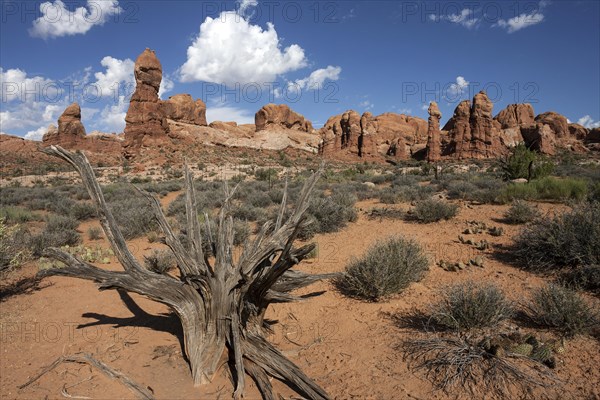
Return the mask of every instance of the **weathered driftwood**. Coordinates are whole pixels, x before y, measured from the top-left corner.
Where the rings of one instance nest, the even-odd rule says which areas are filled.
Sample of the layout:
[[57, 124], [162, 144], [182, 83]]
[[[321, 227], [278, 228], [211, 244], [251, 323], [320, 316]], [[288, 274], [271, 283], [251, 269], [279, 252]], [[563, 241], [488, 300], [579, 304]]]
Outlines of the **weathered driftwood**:
[[129, 250], [113, 216], [108, 208], [91, 166], [83, 153], [67, 151], [58, 146], [51, 146], [42, 151], [66, 160], [76, 168], [96, 207], [103, 230], [117, 258], [124, 268], [123, 272], [106, 271], [76, 258], [60, 249], [52, 248], [46, 250], [46, 255], [64, 263], [65, 267], [40, 271], [41, 276], [59, 275], [91, 280], [97, 283], [100, 290], [119, 289], [140, 294], [169, 306], [180, 318], [183, 328], [185, 351], [189, 361], [195, 386], [210, 382], [221, 364], [222, 357], [228, 357], [236, 381], [234, 395], [236, 399], [243, 396], [246, 373], [253, 378], [265, 399], [275, 399], [268, 376], [279, 379], [305, 397], [313, 399], [327, 399], [328, 394], [264, 338], [270, 326], [264, 319], [266, 309], [271, 303], [296, 301], [302, 299], [289, 293], [323, 278], [331, 278], [333, 274], [311, 275], [290, 269], [308, 255], [315, 247], [313, 243], [297, 248], [293, 246], [298, 228], [303, 222], [303, 216], [309, 204], [311, 193], [321, 173], [321, 168], [307, 180], [290, 217], [284, 221], [287, 195], [284, 195], [277, 220], [264, 225], [254, 240], [245, 246], [238, 260], [233, 259], [233, 220], [229, 214], [231, 198], [235, 189], [230, 192], [225, 185], [226, 199], [219, 214], [217, 231], [211, 233], [214, 264], [203, 251], [201, 228], [197, 217], [192, 173], [185, 167], [185, 192], [187, 224], [187, 243], [182, 243], [170, 226], [156, 197], [140, 190], [150, 203], [156, 218], [177, 261], [180, 276], [154, 273], [142, 267]]
[[[138, 384], [120, 372], [112, 368], [101, 361], [86, 353], [79, 353], [81, 354], [65, 355], [59, 357], [51, 364], [45, 367], [37, 374], [27, 382], [19, 386], [18, 389], [23, 389], [27, 387], [47, 373], [51, 371], [64, 362], [71, 362], [75, 363], [88, 364], [95, 367], [111, 379], [115, 379], [119, 381], [133, 392], [139, 398], [143, 400], [154, 400], [153, 394], [147, 389]], [[63, 386], [63, 396], [66, 392], [66, 386]], [[90, 398], [88, 397], [77, 397], [80, 398]], [[65, 396], [69, 398], [74, 396]]]

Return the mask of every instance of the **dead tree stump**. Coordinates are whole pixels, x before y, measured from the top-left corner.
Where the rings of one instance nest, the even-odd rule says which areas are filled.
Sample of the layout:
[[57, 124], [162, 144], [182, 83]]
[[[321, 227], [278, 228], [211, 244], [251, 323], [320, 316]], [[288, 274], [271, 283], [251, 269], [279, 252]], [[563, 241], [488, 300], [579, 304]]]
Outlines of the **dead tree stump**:
[[244, 390], [246, 374], [253, 378], [265, 399], [276, 399], [268, 376], [281, 380], [300, 394], [311, 399], [328, 399], [327, 393], [265, 339], [265, 335], [270, 329], [268, 321], [264, 320], [265, 312], [271, 303], [296, 301], [302, 298], [289, 293], [323, 278], [332, 278], [335, 274], [312, 275], [291, 269], [314, 249], [315, 245], [311, 244], [297, 248], [293, 246], [299, 227], [304, 223], [303, 216], [309, 204], [311, 193], [321, 173], [322, 167], [307, 180], [291, 215], [285, 221], [287, 194], [284, 194], [277, 220], [264, 224], [255, 239], [245, 246], [238, 260], [233, 259], [234, 240], [233, 219], [229, 214], [231, 198], [235, 189], [230, 192], [225, 184], [226, 199], [219, 213], [218, 228], [210, 245], [214, 251], [214, 262], [203, 252], [201, 227], [197, 215], [192, 173], [185, 167], [185, 202], [187, 222], [187, 243], [181, 241], [171, 228], [156, 196], [140, 190], [148, 200], [168, 245], [176, 257], [179, 275], [158, 274], [143, 268], [131, 253], [117, 224], [107, 205], [90, 163], [82, 152], [73, 153], [56, 146], [50, 146], [42, 151], [67, 161], [76, 168], [97, 209], [102, 228], [124, 271], [106, 271], [56, 248], [46, 249], [46, 255], [64, 263], [65, 267], [40, 271], [39, 276], [65, 276], [91, 280], [97, 283], [100, 290], [119, 289], [140, 294], [170, 307], [180, 319], [183, 329], [185, 349], [195, 385], [201, 385], [212, 380], [220, 365], [223, 357], [228, 357], [236, 383], [234, 398], [241, 399]]

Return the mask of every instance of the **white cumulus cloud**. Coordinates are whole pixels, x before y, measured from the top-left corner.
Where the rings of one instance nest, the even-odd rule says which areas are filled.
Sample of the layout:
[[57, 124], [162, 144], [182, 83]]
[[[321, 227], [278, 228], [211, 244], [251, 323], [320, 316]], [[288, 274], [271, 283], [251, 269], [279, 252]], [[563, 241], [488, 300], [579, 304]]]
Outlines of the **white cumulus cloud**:
[[125, 120], [126, 114], [129, 104], [124, 95], [120, 95], [117, 104], [105, 106], [100, 113], [100, 117], [98, 123], [100, 130], [107, 132], [115, 132], [119, 133], [123, 131], [125, 127]]
[[337, 66], [329, 66], [322, 69], [318, 69], [312, 72], [308, 77], [294, 81], [295, 82], [288, 82], [288, 87], [294, 86], [298, 89], [303, 89], [316, 90], [322, 87], [326, 80], [337, 81], [341, 72], [341, 67]]
[[94, 25], [102, 25], [112, 16], [121, 12], [119, 5], [117, 0], [88, 0], [85, 7], [78, 7], [74, 11], [70, 11], [61, 0], [57, 0], [53, 2], [45, 2], [40, 5], [40, 10], [41, 16], [33, 21], [33, 26], [28, 30], [31, 36], [43, 38], [61, 37], [71, 35], [84, 34], [90, 30]]
[[23, 137], [26, 139], [40, 141], [43, 137], [43, 136], [47, 131], [47, 126], [43, 126], [39, 128], [38, 129], [27, 132], [25, 136]]
[[266, 29], [256, 25], [252, 25], [244, 16], [234, 11], [223, 11], [220, 16], [214, 19], [209, 17], [201, 24], [199, 33], [191, 46], [187, 50], [187, 60], [179, 69], [181, 82], [203, 81], [224, 84], [231, 87], [237, 84], [273, 82], [280, 75], [305, 67], [307, 63], [303, 49], [296, 43], [282, 49], [282, 44], [273, 24], [268, 22]]
[[538, 8], [528, 13], [523, 13], [507, 20], [500, 19], [491, 27], [499, 27], [507, 30], [508, 33], [513, 33], [525, 28], [538, 24], [544, 21], [545, 17], [542, 11], [550, 2], [543, 0], [538, 3]]
[[248, 111], [243, 109], [230, 106], [222, 105], [224, 106], [207, 107], [206, 115], [208, 123], [215, 121], [225, 121], [223, 122], [234, 121], [240, 124], [254, 124], [254, 114]]
[[0, 78], [1, 102], [6, 103], [16, 101], [41, 101], [45, 97], [54, 98], [59, 88], [53, 80], [44, 78], [39, 76], [28, 77], [25, 71], [18, 69], [11, 69], [5, 70], [0, 67]]
[[446, 94], [451, 96], [453, 98], [461, 95], [467, 91], [470, 82], [466, 80], [463, 76], [457, 76], [455, 83], [450, 84], [447, 89], [447, 93]]
[[[113, 96], [118, 99], [118, 94], [127, 93], [132, 94], [135, 87], [134, 68], [135, 63], [130, 59], [126, 59], [122, 60], [114, 58], [110, 56], [106, 56], [100, 62], [103, 67], [105, 67], [105, 71], [101, 72], [96, 72], [94, 75], [96, 79], [94, 84], [98, 90], [100, 95], [104, 97], [109, 97]], [[120, 87], [118, 85], [126, 85]]]
[[594, 121], [592, 117], [589, 115], [585, 115], [578, 120], [577, 123], [589, 129], [596, 128], [600, 127], [600, 121]]
[[464, 8], [460, 13], [456, 14], [440, 15], [430, 14], [429, 19], [436, 22], [443, 21], [447, 21], [456, 24], [460, 25], [468, 29], [471, 29], [477, 26], [481, 19], [474, 16], [473, 10], [468, 8]]

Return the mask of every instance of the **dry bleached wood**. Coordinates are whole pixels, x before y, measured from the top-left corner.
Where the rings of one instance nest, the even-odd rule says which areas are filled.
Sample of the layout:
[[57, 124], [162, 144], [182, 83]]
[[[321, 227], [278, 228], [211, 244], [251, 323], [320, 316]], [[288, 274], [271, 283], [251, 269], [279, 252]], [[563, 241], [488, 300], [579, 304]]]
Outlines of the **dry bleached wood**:
[[[144, 388], [120, 372], [110, 367], [101, 361], [86, 353], [80, 353], [82, 354], [68, 355], [64, 355], [59, 357], [51, 364], [45, 367], [37, 374], [27, 382], [17, 387], [20, 389], [24, 389], [47, 373], [51, 371], [63, 362], [71, 362], [84, 364], [88, 364], [95, 367], [110, 378], [118, 380], [136, 394], [140, 399], [149, 400], [153, 400], [154, 396], [148, 389]], [[66, 392], [66, 386], [63, 386], [62, 394], [66, 397], [77, 398], [90, 398], [88, 397], [78, 397], [69, 395]]]
[[225, 184], [226, 198], [219, 214], [217, 231], [209, 234], [215, 259], [212, 265], [203, 250], [201, 228], [197, 217], [192, 173], [185, 167], [186, 242], [182, 243], [170, 226], [156, 197], [140, 190], [148, 200], [169, 246], [177, 259], [179, 277], [151, 272], [142, 267], [130, 252], [112, 214], [108, 208], [91, 166], [82, 152], [71, 153], [56, 145], [42, 151], [66, 160], [77, 169], [98, 211], [102, 227], [119, 261], [125, 267], [123, 272], [106, 271], [78, 259], [59, 249], [53, 248], [46, 250], [47, 255], [64, 263], [65, 267], [40, 271], [41, 276], [61, 275], [91, 280], [99, 284], [99, 289], [122, 289], [140, 294], [167, 305], [179, 316], [183, 327], [185, 351], [189, 360], [194, 383], [200, 385], [211, 381], [225, 356], [229, 361], [236, 381], [234, 398], [241, 398], [244, 392], [246, 373], [253, 378], [265, 399], [275, 398], [268, 376], [281, 380], [305, 397], [313, 399], [327, 399], [327, 393], [265, 339], [265, 334], [270, 328], [264, 318], [266, 310], [271, 303], [301, 300], [306, 297], [292, 296], [290, 292], [321, 279], [333, 278], [335, 274], [311, 275], [291, 269], [302, 260], [315, 248], [314, 243], [296, 249], [293, 244], [310, 200], [311, 193], [321, 173], [322, 167], [306, 181], [295, 207], [288, 219], [284, 220], [287, 198], [285, 193], [276, 223], [268, 222], [262, 227], [255, 240], [246, 244], [237, 263], [233, 257], [234, 242], [233, 221], [229, 214], [231, 199], [235, 190], [230, 191]]

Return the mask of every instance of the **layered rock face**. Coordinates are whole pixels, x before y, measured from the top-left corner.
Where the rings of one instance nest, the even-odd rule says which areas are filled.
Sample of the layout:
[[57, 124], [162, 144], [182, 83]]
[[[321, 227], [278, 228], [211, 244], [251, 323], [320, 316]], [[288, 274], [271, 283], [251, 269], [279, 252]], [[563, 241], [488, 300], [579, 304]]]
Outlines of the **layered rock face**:
[[[130, 105], [126, 115], [126, 119], [124, 153], [126, 157], [131, 157], [138, 153], [142, 147], [160, 146], [167, 143], [171, 136], [178, 138], [188, 129], [180, 124], [185, 124], [201, 126], [207, 126], [206, 115], [206, 104], [200, 99], [194, 100], [190, 94], [177, 94], [164, 101], [160, 100], [158, 94], [162, 77], [162, 66], [153, 50], [146, 49], [136, 59], [134, 72], [136, 81], [136, 89], [130, 100]], [[169, 125], [169, 120], [175, 122], [175, 126]]]
[[172, 96], [167, 100], [163, 102], [165, 117], [172, 120], [181, 122], [203, 126], [207, 126], [206, 113], [206, 105], [202, 100], [198, 99], [194, 101], [191, 95], [187, 94], [179, 94]]
[[49, 126], [47, 133], [44, 135], [42, 140], [44, 144], [53, 145], [60, 145], [64, 147], [69, 147], [78, 142], [85, 140], [86, 136], [85, 128], [81, 121], [81, 109], [78, 103], [73, 103], [68, 106], [58, 119], [58, 129], [53, 125]]
[[533, 108], [530, 104], [526, 103], [520, 104], [510, 104], [504, 109], [500, 111], [494, 119], [500, 123], [502, 129], [508, 129], [532, 124], [535, 120], [535, 116]]
[[362, 116], [353, 110], [349, 110], [342, 114], [331, 117], [319, 131], [322, 141], [319, 152], [324, 156], [339, 159], [366, 158], [382, 158], [387, 155], [402, 159], [408, 158], [412, 153], [425, 149], [427, 138], [427, 123], [422, 119], [401, 114], [389, 113], [374, 116], [369, 112], [365, 112]]
[[134, 72], [136, 81], [136, 89], [131, 98], [129, 108], [125, 117], [126, 125], [124, 132], [126, 142], [125, 147], [130, 151], [134, 151], [141, 146], [145, 137], [150, 137], [155, 138], [166, 137], [168, 130], [168, 125], [166, 120], [164, 107], [162, 102], [159, 98], [158, 93], [162, 77], [162, 67], [154, 52], [149, 49], [145, 49], [136, 59]]
[[483, 158], [493, 158], [507, 151], [505, 147], [501, 145], [500, 136], [500, 123], [492, 118], [492, 110], [494, 106], [485, 92], [481, 91], [473, 97], [473, 106], [469, 100], [464, 100], [460, 102], [454, 111], [454, 114], [444, 127], [448, 132], [450, 141], [443, 154], [459, 159], [474, 158], [480, 159]]
[[554, 133], [557, 138], [561, 138], [568, 137], [569, 133], [569, 130], [567, 118], [555, 112], [546, 112], [539, 115], [534, 119], [536, 123], [548, 125]]
[[290, 129], [302, 131], [310, 133], [313, 131], [312, 123], [300, 114], [293, 111], [285, 104], [276, 105], [271, 103], [264, 106], [255, 114], [255, 124], [257, 132], [269, 129]]
[[440, 124], [439, 122], [442, 116], [439, 110], [437, 103], [432, 101], [428, 109], [429, 116], [428, 123], [428, 130], [427, 153], [426, 157], [428, 162], [436, 162], [440, 161], [441, 157], [441, 139]]

